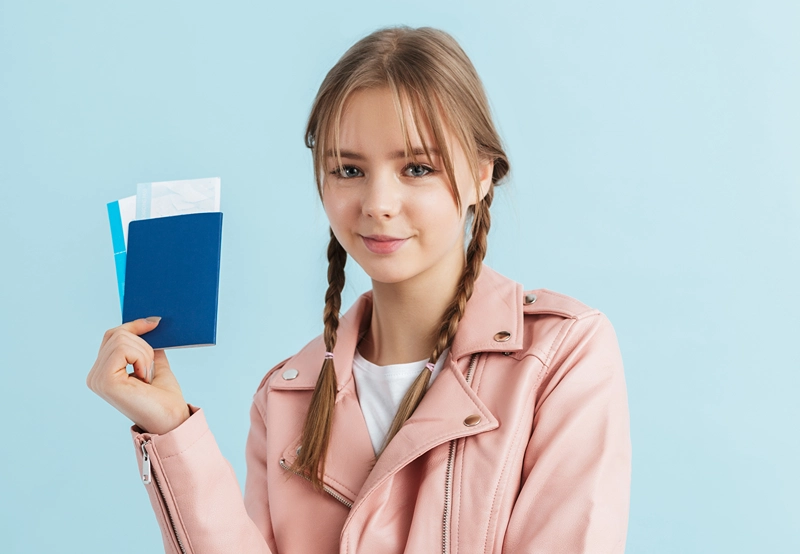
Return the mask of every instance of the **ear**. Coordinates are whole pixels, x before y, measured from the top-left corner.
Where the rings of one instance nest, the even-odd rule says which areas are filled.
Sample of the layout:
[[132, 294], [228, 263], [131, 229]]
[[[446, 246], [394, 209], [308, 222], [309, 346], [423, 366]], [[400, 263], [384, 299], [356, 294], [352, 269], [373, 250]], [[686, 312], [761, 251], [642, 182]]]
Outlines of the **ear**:
[[492, 184], [494, 161], [493, 159], [486, 159], [484, 160], [479, 160], [480, 196], [478, 200], [482, 200], [488, 192]]

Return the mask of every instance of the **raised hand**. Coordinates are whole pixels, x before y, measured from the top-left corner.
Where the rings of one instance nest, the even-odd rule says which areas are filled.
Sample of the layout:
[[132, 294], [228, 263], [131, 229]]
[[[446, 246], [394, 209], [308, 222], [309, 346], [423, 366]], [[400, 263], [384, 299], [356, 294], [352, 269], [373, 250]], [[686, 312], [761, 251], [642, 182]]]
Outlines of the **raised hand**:
[[[86, 379], [87, 386], [142, 429], [150, 433], [163, 434], [172, 430], [189, 418], [189, 409], [163, 350], [153, 350], [147, 342], [139, 336], [154, 329], [160, 320], [160, 316], [135, 320], [105, 331], [97, 358]], [[126, 367], [133, 364], [133, 373], [129, 374]]]

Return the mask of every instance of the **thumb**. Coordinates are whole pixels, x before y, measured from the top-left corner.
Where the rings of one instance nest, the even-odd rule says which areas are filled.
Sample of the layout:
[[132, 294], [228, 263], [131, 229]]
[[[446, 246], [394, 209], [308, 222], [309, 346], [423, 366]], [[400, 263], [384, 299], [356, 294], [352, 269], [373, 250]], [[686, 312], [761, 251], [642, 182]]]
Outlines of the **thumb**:
[[161, 316], [151, 316], [146, 318], [140, 318], [120, 325], [119, 328], [128, 331], [137, 335], [141, 335], [152, 330], [157, 326], [161, 319]]

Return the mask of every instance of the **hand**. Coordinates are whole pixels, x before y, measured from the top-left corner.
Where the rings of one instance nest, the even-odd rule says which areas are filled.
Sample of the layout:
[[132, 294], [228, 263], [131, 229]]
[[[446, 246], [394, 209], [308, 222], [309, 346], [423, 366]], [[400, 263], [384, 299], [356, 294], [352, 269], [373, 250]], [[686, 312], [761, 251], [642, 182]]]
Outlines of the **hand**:
[[[147, 433], [164, 434], [176, 428], [190, 416], [189, 409], [163, 350], [154, 350], [140, 335], [150, 331], [158, 325], [158, 320], [137, 319], [108, 330], [103, 337], [97, 358], [86, 379], [87, 386]], [[133, 373], [128, 375], [127, 364], [133, 365]]]

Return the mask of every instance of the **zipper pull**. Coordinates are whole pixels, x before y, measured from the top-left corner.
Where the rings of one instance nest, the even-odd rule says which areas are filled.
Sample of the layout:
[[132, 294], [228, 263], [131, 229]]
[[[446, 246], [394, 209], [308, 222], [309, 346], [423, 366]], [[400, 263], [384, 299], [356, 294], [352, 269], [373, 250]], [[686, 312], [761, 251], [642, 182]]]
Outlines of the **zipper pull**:
[[151, 483], [150, 473], [151, 469], [149, 455], [146, 449], [145, 450], [145, 445], [149, 443], [149, 440], [145, 441], [141, 444], [141, 448], [143, 456], [143, 464], [142, 477], [143, 483], [147, 485]]

